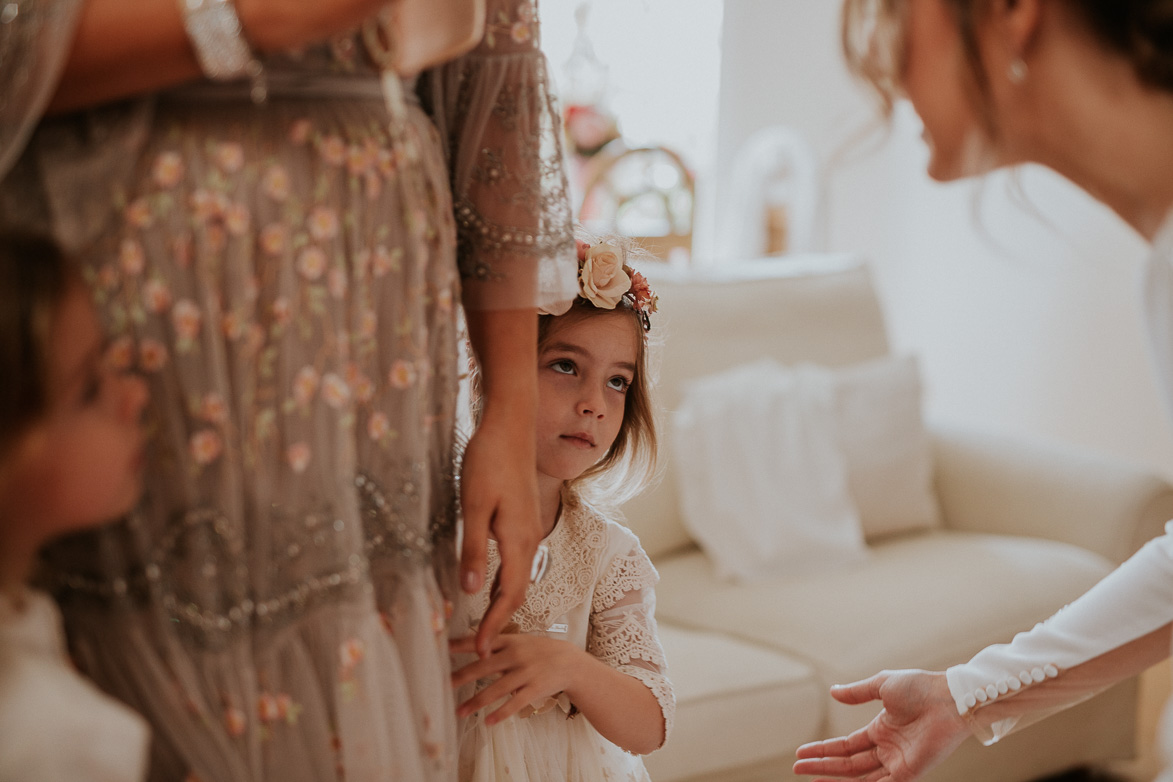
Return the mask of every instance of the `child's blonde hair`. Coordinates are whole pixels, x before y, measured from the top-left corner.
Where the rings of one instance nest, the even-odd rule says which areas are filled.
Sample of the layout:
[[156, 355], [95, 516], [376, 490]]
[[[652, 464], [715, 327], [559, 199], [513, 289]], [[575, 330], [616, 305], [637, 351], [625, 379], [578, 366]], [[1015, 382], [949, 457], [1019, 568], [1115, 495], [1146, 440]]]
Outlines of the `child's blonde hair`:
[[0, 379], [0, 462], [8, 457], [10, 450], [27, 429], [45, 414], [50, 404], [49, 345], [53, 323], [61, 303], [72, 284], [79, 284], [65, 255], [53, 241], [40, 235], [15, 232], [0, 232]]

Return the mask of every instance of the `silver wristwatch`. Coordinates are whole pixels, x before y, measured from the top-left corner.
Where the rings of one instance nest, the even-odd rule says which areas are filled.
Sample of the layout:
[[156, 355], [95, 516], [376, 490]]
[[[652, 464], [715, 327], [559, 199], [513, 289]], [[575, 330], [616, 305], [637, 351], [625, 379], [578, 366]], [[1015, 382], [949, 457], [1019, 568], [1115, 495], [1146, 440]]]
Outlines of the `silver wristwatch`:
[[210, 79], [216, 81], [228, 81], [250, 77], [254, 84], [254, 99], [258, 98], [256, 92], [261, 82], [262, 67], [244, 38], [242, 28], [233, 0], [179, 0], [183, 8], [186, 32], [192, 44], [202, 71]]

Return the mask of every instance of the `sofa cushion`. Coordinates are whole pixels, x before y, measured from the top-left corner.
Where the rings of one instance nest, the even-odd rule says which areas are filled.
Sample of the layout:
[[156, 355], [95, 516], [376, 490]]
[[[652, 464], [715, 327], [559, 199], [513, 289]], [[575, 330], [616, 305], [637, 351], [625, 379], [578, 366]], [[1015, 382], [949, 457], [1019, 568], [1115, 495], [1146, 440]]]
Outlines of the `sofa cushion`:
[[940, 527], [940, 513], [933, 485], [932, 444], [922, 416], [922, 389], [918, 361], [910, 355], [881, 358], [833, 371], [836, 386], [838, 433], [848, 471], [848, 488], [858, 512], [863, 532], [869, 543], [890, 535]]
[[[663, 265], [644, 269], [660, 297], [660, 310], [654, 318], [652, 339], [664, 341], [653, 352], [653, 363], [659, 364], [655, 390], [656, 404], [666, 412], [658, 422], [662, 454], [672, 453], [670, 416], [681, 400], [685, 381], [767, 357], [786, 365], [807, 362], [834, 367], [859, 363], [888, 354], [883, 318], [868, 267], [856, 256], [819, 255], [789, 257], [677, 274]], [[693, 539], [680, 521], [677, 475], [668, 463], [662, 481], [624, 505], [623, 511], [651, 557], [690, 545]]]
[[[658, 560], [657, 614], [662, 620], [724, 633], [781, 651], [817, 668], [826, 685], [851, 682], [886, 668], [914, 667], [940, 670], [965, 660], [988, 643], [1007, 641], [1017, 632], [1033, 626], [1088, 589], [1112, 569], [1107, 559], [1072, 545], [1039, 539], [946, 531], [893, 539], [872, 547], [863, 565], [796, 579], [779, 577], [750, 584], [732, 584], [719, 580], [704, 554], [696, 551]], [[851, 731], [868, 717], [862, 710], [844, 707], [830, 710], [830, 734]]]
[[659, 629], [676, 695], [677, 706], [675, 728], [665, 748], [648, 756], [645, 762], [652, 778], [674, 779], [739, 767], [766, 759], [818, 737], [826, 709], [826, 688], [810, 667], [786, 655], [764, 647], [709, 632], [688, 629], [662, 620]]
[[848, 489], [848, 469], [839, 440], [836, 384], [828, 372], [809, 365], [790, 370], [767, 358], [688, 382], [685, 397], [674, 416], [672, 465], [679, 479], [682, 519], [724, 579], [747, 581], [856, 563], [867, 554], [859, 518]]

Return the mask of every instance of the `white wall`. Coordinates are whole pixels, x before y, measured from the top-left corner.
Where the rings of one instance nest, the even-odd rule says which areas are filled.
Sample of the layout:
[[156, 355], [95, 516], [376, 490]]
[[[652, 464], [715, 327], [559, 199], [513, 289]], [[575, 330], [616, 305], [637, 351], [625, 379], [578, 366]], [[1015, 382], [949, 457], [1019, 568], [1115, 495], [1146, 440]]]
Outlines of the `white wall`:
[[[980, 183], [935, 185], [924, 173], [925, 154], [914, 115], [899, 113], [890, 133], [852, 144], [852, 139], [875, 128], [870, 98], [846, 73], [838, 48], [838, 0], [726, 0], [717, 153], [718, 169], [724, 171], [738, 145], [759, 128], [774, 124], [792, 125], [805, 133], [823, 164], [826, 197], [821, 236], [825, 249], [862, 251], [873, 261], [895, 349], [919, 354], [925, 372], [929, 415], [985, 428], [1056, 439], [1150, 463], [1173, 475], [1173, 430], [1163, 414], [1147, 360], [1138, 313], [1137, 279], [1146, 251], [1143, 243], [1111, 213], [1050, 172], [1036, 169], [990, 176]], [[1015, 177], [1027, 199], [1014, 195]]]

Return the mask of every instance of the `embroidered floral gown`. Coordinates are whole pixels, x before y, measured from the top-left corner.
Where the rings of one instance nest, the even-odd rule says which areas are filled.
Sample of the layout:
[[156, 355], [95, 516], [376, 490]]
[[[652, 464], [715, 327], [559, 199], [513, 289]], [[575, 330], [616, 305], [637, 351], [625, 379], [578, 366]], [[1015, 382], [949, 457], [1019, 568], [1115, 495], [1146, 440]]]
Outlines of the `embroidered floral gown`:
[[393, 123], [358, 33], [299, 54], [268, 58], [269, 98], [263, 106], [249, 101], [247, 85], [196, 84], [141, 100], [38, 122], [81, 6], [77, 0], [20, 0], [0, 24], [0, 224], [47, 228], [78, 254], [111, 336], [109, 361], [144, 372], [151, 389], [145, 498], [136, 514], [112, 530], [71, 539], [50, 552], [50, 580], [64, 611], [73, 655], [83, 672], [148, 718], [153, 734], [151, 779], [196, 781], [447, 780], [455, 777], [455, 721], [445, 641], [447, 577], [454, 563], [453, 419], [457, 387], [457, 307], [462, 291], [475, 308], [517, 307], [573, 297], [574, 250], [554, 111], [537, 45], [533, 0], [491, 0], [489, 32], [476, 52], [420, 78], [404, 123]]
[[[615, 669], [644, 683], [660, 703], [665, 722], [665, 740], [671, 729], [676, 705], [654, 619], [656, 571], [634, 534], [624, 526], [606, 519], [573, 497], [568, 500], [553, 532], [543, 541], [549, 547], [549, 564], [545, 576], [528, 590], [525, 602], [512, 618], [518, 632], [539, 634], [576, 644]], [[501, 702], [476, 712], [460, 722], [459, 782], [641, 782], [649, 779], [640, 757], [626, 752], [600, 735], [583, 715], [574, 712], [565, 694], [533, 706], [537, 714], [513, 716], [491, 727], [484, 720]], [[497, 549], [490, 540], [487, 586], [476, 595], [460, 599], [451, 625], [455, 636], [472, 634], [489, 602], [488, 588], [499, 565]], [[462, 702], [491, 681], [487, 680], [463, 687], [457, 697]], [[475, 658], [462, 654], [453, 662], [462, 666]]]

